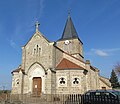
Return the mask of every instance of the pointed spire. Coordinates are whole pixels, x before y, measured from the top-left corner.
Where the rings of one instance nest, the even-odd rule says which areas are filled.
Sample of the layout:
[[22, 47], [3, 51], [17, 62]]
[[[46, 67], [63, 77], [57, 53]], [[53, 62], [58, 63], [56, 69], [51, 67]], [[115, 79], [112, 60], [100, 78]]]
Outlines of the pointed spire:
[[70, 39], [75, 38], [80, 38], [78, 36], [75, 28], [70, 15], [70, 10], [68, 10], [68, 16], [66, 24], [61, 38], [60, 40]]
[[38, 21], [37, 20], [35, 25], [36, 27], [36, 32], [40, 31], [39, 30], [39, 25], [40, 25]]

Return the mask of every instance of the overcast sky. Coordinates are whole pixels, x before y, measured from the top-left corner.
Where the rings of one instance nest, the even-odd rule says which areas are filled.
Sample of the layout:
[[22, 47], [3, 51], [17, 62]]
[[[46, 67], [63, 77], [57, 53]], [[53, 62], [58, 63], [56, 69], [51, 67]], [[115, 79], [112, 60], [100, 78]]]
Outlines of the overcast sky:
[[43, 33], [46, 38], [51, 41], [55, 41], [59, 39], [61, 37], [67, 19], [68, 13], [69, 8], [70, 10], [70, 14], [75, 27], [80, 39], [81, 39], [84, 44], [84, 52], [85, 60], [88, 59], [90, 60], [92, 65], [100, 69], [100, 75], [107, 77], [110, 77], [111, 70], [115, 67], [112, 67], [118, 62], [120, 62], [120, 0], [0, 0], [0, 88], [3, 88], [3, 84], [7, 89], [12, 87], [11, 86], [11, 71], [17, 68], [21, 63], [21, 58], [22, 52], [21, 47], [27, 43], [27, 42], [35, 32], [35, 22], [38, 20], [40, 24], [39, 30]]

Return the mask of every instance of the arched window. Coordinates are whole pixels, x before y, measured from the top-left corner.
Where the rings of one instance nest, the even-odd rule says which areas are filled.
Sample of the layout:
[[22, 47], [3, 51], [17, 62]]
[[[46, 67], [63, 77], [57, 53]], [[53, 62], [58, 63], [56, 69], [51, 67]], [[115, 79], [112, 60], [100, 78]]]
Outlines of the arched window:
[[38, 44], [36, 45], [35, 46], [33, 50], [34, 51], [33, 54], [36, 55], [40, 55], [41, 53], [41, 48]]

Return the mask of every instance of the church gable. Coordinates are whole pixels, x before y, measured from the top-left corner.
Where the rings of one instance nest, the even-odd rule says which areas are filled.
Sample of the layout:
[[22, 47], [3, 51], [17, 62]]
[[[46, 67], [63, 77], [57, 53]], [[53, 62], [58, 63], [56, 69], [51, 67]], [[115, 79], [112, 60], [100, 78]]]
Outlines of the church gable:
[[32, 44], [38, 44], [36, 43], [40, 44], [40, 43], [48, 45], [49, 43], [49, 41], [41, 34], [43, 33], [38, 32], [36, 33], [35, 33], [24, 47], [26, 47]]
[[36, 32], [35, 33], [27, 43], [24, 47], [30, 44], [39, 43], [40, 40], [42, 44], [43, 43], [49, 44], [49, 40], [48, 42], [47, 38], [45, 38], [43, 34], [39, 31], [39, 24], [37, 20], [36, 25]]
[[22, 68], [24, 69], [25, 66], [27, 66], [25, 69], [25, 70], [29, 68], [34, 62], [38, 62], [43, 63], [40, 61], [44, 61], [42, 60], [43, 56], [45, 57], [43, 58], [47, 58], [46, 59], [50, 57], [46, 54], [46, 56], [43, 55], [45, 55], [45, 53], [49, 51], [49, 46], [50, 48], [49, 42], [38, 32], [39, 33], [35, 33], [27, 44], [23, 47], [22, 48]]
[[37, 62], [44, 66], [46, 68], [48, 68], [52, 62], [50, 62], [50, 56], [52, 56], [52, 44], [43, 36], [41, 32], [38, 31], [38, 28], [35, 33], [24, 47], [22, 47], [22, 68], [26, 71], [24, 72], [28, 71], [28, 69], [33, 63]]

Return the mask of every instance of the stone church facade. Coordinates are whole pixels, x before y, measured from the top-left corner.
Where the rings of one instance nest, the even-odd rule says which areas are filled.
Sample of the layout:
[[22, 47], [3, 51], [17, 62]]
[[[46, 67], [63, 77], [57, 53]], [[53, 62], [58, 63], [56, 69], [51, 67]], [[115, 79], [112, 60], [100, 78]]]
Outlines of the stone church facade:
[[12, 94], [35, 94], [39, 95], [46, 94], [81, 94], [85, 92], [85, 91], [97, 89], [110, 89], [111, 87], [111, 83], [110, 85], [109, 79], [103, 77], [99, 75], [99, 71], [96, 67], [92, 66], [89, 60], [84, 61], [83, 47], [83, 43], [78, 36], [78, 35], [74, 26], [71, 18], [69, 14], [68, 16], [64, 30], [61, 38], [55, 42], [51, 42], [46, 38], [44, 36], [39, 30], [39, 25], [37, 21], [36, 24], [36, 30], [32, 37], [31, 38], [22, 48], [22, 62], [20, 66], [15, 70], [12, 71]]

